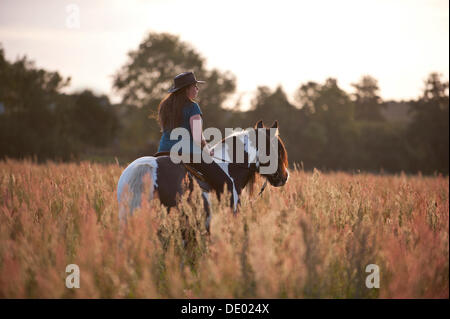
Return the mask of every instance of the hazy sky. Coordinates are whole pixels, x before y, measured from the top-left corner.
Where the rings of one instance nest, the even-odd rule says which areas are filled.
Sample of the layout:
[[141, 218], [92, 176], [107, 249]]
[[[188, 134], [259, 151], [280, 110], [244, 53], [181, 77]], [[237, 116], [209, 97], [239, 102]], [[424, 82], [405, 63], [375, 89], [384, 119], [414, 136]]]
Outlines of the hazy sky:
[[[435, 71], [442, 73], [447, 80], [449, 76], [449, 1], [380, 0], [376, 1], [361, 0], [253, 1], [236, 0], [218, 1], [209, 0], [187, 1], [131, 0], [123, 1], [101, 0], [68, 1], [60, 0], [0, 0], [0, 40], [10, 61], [25, 54], [39, 66], [72, 78], [69, 91], [90, 87], [98, 93], [108, 94], [114, 102], [119, 100], [112, 95], [112, 75], [127, 61], [127, 52], [138, 47], [149, 31], [168, 32], [179, 35], [181, 40], [189, 42], [206, 58], [208, 67], [231, 71], [237, 78], [237, 90], [249, 96], [260, 84], [275, 88], [280, 83], [288, 94], [292, 94], [301, 84], [311, 80], [322, 82], [328, 77], [335, 77], [342, 88], [351, 92], [350, 84], [359, 80], [362, 75], [369, 74], [378, 79], [382, 98], [387, 99], [405, 99], [418, 97], [423, 87], [423, 82], [429, 73]], [[75, 4], [79, 10], [79, 28], [71, 28], [70, 9], [70, 4]]]

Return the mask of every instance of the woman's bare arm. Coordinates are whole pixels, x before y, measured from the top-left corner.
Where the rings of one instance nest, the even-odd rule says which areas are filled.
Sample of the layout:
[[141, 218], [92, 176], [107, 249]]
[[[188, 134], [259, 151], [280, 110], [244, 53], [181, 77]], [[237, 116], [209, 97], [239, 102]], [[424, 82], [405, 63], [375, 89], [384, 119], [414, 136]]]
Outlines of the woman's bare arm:
[[206, 140], [204, 139], [202, 127], [202, 120], [201, 116], [198, 114], [197, 115], [191, 116], [190, 119], [190, 126], [193, 139], [196, 144], [202, 148], [206, 146], [208, 151], [210, 150], [209, 149], [206, 145]]

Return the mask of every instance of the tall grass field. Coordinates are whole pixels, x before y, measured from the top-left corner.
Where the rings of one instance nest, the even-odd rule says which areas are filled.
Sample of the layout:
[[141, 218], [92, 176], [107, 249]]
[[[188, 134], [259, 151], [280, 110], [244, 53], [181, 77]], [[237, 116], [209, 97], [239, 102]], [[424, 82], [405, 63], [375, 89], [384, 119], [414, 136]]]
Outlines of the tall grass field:
[[[124, 165], [103, 165], [86, 162], [67, 164], [7, 160], [0, 163], [0, 298], [449, 298], [449, 178], [441, 176], [386, 175], [308, 172], [292, 168], [287, 184], [280, 188], [268, 186], [261, 196], [256, 195], [264, 179], [258, 178], [253, 195], [244, 189], [239, 212], [235, 216], [225, 202], [211, 196], [213, 210], [210, 235], [205, 231], [203, 206], [200, 189], [196, 186], [191, 197], [183, 196], [179, 207], [168, 212], [157, 200], [142, 200], [142, 206], [124, 223], [119, 222], [116, 186]], [[80, 288], [66, 288], [66, 266], [75, 263], [80, 270]], [[377, 265], [379, 278], [379, 287], [368, 287], [367, 265]]]

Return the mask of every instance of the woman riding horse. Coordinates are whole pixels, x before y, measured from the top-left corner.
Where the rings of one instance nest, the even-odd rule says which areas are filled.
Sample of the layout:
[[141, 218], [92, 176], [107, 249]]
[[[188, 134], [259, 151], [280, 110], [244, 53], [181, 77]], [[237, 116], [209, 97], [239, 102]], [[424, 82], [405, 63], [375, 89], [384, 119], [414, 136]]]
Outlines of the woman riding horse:
[[[186, 129], [189, 133], [189, 146], [182, 149], [184, 151], [188, 150], [190, 160], [183, 163], [192, 167], [201, 173], [208, 183], [216, 192], [219, 197], [224, 190], [225, 183], [228, 191], [231, 195], [230, 202], [231, 207], [235, 206], [236, 197], [236, 191], [232, 180], [218, 164], [209, 157], [214, 152], [208, 148], [203, 133], [202, 111], [194, 99], [198, 96], [199, 88], [197, 84], [206, 82], [197, 80], [193, 72], [185, 72], [176, 76], [172, 87], [168, 90], [169, 94], [160, 102], [158, 109], [158, 118], [162, 133], [158, 149], [158, 153], [165, 152], [170, 152], [171, 148], [182, 139], [170, 139], [170, 135], [173, 130], [180, 127]], [[201, 161], [198, 163], [192, 162], [193, 154], [198, 153]]]
[[[169, 90], [169, 94], [159, 105], [159, 118], [163, 134], [160, 142], [159, 155], [140, 157], [128, 165], [122, 173], [117, 183], [117, 198], [119, 206], [119, 219], [125, 220], [128, 214], [132, 215], [134, 210], [141, 206], [142, 195], [144, 191], [144, 181], [148, 176], [152, 186], [149, 191], [148, 199], [152, 200], [155, 194], [164, 206], [169, 208], [177, 205], [179, 197], [188, 189], [192, 190], [193, 185], [190, 181], [187, 188], [186, 178], [188, 171], [201, 180], [202, 195], [206, 216], [205, 226], [209, 230], [210, 212], [209, 191], [214, 188], [219, 198], [224, 189], [225, 183], [231, 196], [230, 205], [236, 214], [239, 201], [239, 197], [244, 187], [253, 185], [256, 174], [264, 177], [272, 186], [277, 187], [284, 186], [289, 177], [287, 152], [279, 135], [278, 122], [275, 120], [271, 127], [265, 127], [260, 119], [253, 128], [231, 134], [215, 145], [211, 151], [208, 147], [202, 133], [201, 109], [194, 100], [198, 93], [197, 81], [192, 71], [178, 75], [175, 79], [173, 87]], [[186, 158], [182, 151], [181, 158], [184, 165], [179, 165], [177, 147], [184, 144], [187, 139], [189, 153], [198, 159], [197, 155], [201, 155], [198, 163]], [[181, 129], [185, 133], [180, 140], [169, 139]], [[238, 154], [244, 155], [241, 159], [236, 158]], [[186, 151], [185, 144], [181, 150]], [[268, 158], [266, 150], [270, 150]]]

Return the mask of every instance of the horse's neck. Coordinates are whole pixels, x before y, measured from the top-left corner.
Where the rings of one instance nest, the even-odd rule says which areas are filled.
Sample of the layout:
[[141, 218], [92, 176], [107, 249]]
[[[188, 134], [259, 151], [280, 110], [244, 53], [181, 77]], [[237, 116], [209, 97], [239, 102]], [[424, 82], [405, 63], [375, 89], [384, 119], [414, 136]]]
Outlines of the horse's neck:
[[[219, 163], [224, 163], [228, 168], [228, 172], [235, 184], [239, 193], [246, 185], [251, 175], [255, 173], [250, 170], [250, 163], [254, 162], [256, 157], [257, 151], [255, 145], [253, 145], [248, 137], [248, 133], [244, 131], [228, 137], [220, 143], [216, 144], [213, 148], [215, 161]], [[232, 154], [236, 149], [236, 146], [232, 152], [229, 148], [234, 146], [229, 139], [235, 136], [244, 146], [244, 163], [237, 163], [233, 162]], [[238, 156], [234, 156], [235, 158], [239, 158]]]
[[230, 175], [233, 179], [237, 190], [239, 194], [242, 190], [242, 189], [246, 187], [249, 180], [252, 174], [256, 173], [255, 172], [251, 170], [247, 164], [248, 163], [230, 163], [229, 166]]
[[[232, 142], [231, 138], [236, 137], [244, 146], [244, 150], [246, 154], [245, 158], [248, 158], [247, 164], [250, 162], [255, 162], [257, 157], [257, 152], [256, 145], [253, 145], [248, 135], [247, 130], [242, 132], [236, 133], [229, 136], [225, 139], [213, 146], [212, 148], [214, 151], [214, 156], [217, 160], [221, 160], [228, 163], [233, 162], [232, 154], [236, 151], [236, 146]], [[229, 147], [234, 147], [234, 150], [230, 150]]]

